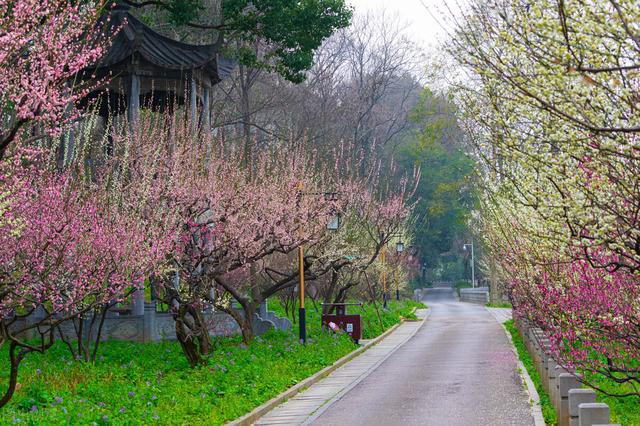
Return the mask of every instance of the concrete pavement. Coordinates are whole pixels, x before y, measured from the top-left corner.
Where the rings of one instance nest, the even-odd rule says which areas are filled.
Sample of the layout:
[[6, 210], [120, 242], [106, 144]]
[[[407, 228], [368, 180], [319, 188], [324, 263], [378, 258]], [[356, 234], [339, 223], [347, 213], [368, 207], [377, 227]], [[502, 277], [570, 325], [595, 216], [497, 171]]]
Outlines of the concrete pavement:
[[426, 302], [431, 309], [431, 316], [416, 334], [365, 378], [334, 403], [322, 407], [308, 422], [314, 425], [428, 425], [441, 426], [534, 425], [528, 401], [517, 368], [517, 362], [506, 335], [499, 324], [483, 306], [457, 302], [450, 288], [428, 290]]
[[[306, 390], [296, 395], [271, 411], [253, 424], [259, 425], [298, 425], [309, 421], [314, 414], [321, 412], [323, 408], [340, 398], [380, 365], [398, 349], [414, 336], [424, 323], [421, 321], [402, 323], [389, 335], [354, 359], [343, 365], [319, 382], [312, 385]], [[428, 310], [420, 309], [415, 314], [420, 318], [424, 318]]]

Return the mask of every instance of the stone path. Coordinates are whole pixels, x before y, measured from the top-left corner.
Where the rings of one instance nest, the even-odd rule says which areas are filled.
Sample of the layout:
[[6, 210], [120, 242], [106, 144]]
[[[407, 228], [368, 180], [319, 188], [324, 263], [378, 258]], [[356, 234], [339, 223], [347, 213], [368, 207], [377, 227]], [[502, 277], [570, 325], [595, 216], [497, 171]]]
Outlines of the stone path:
[[512, 309], [510, 308], [491, 308], [487, 307], [486, 309], [493, 315], [500, 324], [502, 324], [511, 319], [512, 319]]
[[528, 426], [534, 424], [526, 392], [517, 369], [517, 361], [504, 330], [484, 306], [455, 301], [452, 289], [431, 289], [426, 294], [426, 303], [432, 308], [429, 318], [415, 336], [345, 395], [313, 419], [313, 425], [370, 425], [499, 426], [516, 425]]
[[429, 317], [421, 328], [417, 323], [406, 323], [377, 347], [371, 349], [261, 419], [258, 424], [319, 425], [390, 425], [481, 426], [534, 425], [527, 394], [521, 382], [517, 361], [507, 336], [499, 322], [509, 316], [506, 310], [489, 310], [481, 305], [457, 302], [451, 289], [439, 288], [426, 292], [426, 303], [431, 307]]
[[[365, 377], [396, 350], [416, 333], [424, 321], [404, 322], [389, 336], [353, 360], [339, 368], [324, 379], [312, 386], [307, 390], [297, 395], [264, 416], [255, 425], [297, 425], [302, 424], [306, 421], [324, 405], [338, 398]], [[415, 313], [420, 318], [424, 318], [428, 310], [420, 310]]]

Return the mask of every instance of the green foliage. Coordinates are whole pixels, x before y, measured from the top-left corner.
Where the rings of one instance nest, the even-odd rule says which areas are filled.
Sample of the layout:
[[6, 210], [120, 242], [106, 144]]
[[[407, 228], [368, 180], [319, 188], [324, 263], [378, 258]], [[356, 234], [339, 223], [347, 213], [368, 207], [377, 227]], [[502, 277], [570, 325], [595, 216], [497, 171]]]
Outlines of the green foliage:
[[459, 297], [460, 295], [460, 289], [465, 288], [472, 288], [472, 284], [470, 282], [466, 281], [457, 281], [453, 286], [453, 287], [458, 295]]
[[535, 386], [536, 390], [539, 394], [541, 407], [544, 419], [547, 425], [557, 425], [557, 415], [554, 407], [542, 384], [539, 374], [534, 366], [533, 361], [525, 346], [524, 342], [514, 324], [513, 320], [509, 320], [504, 323], [504, 326], [511, 335], [513, 343], [516, 348], [520, 359], [524, 365]]
[[162, 3], [163, 7], [169, 12], [172, 22], [178, 25], [184, 25], [198, 18], [199, 14], [203, 11], [201, 0], [175, 0]]
[[[414, 212], [415, 227], [413, 241], [419, 250], [428, 267], [451, 269], [441, 255], [450, 251], [455, 240], [468, 232], [468, 226], [470, 212], [475, 202], [475, 192], [473, 184], [474, 161], [461, 150], [463, 135], [457, 125], [455, 108], [447, 98], [434, 95], [429, 89], [425, 89], [417, 106], [412, 114], [412, 119], [421, 126], [421, 131], [413, 136], [402, 145], [399, 157], [400, 163], [404, 169], [410, 169], [418, 165], [421, 169], [421, 178], [415, 197], [418, 202]], [[455, 257], [447, 262], [459, 265], [459, 258]]]
[[[216, 349], [207, 366], [190, 369], [177, 342], [149, 343], [145, 344], [115, 341], [104, 342], [101, 348], [101, 355], [95, 365], [72, 360], [64, 344], [58, 343], [43, 355], [31, 354], [23, 362], [19, 376], [19, 387], [13, 399], [0, 414], [0, 424], [20, 423], [37, 425], [134, 424], [169, 424], [210, 425], [223, 424], [244, 414], [355, 349], [353, 342], [345, 335], [339, 335], [321, 330], [319, 313], [312, 308], [308, 310], [308, 344], [299, 344], [297, 326], [290, 332], [272, 331], [256, 339], [248, 347], [242, 344], [240, 337], [219, 338], [215, 340]], [[373, 338], [400, 321], [401, 317], [410, 318], [412, 308], [425, 306], [412, 301], [391, 301], [388, 312], [381, 312], [385, 330], [380, 327], [373, 305], [366, 305], [361, 312], [365, 326], [365, 338]], [[6, 362], [0, 366], [0, 386], [6, 387], [8, 371]], [[281, 313], [279, 303], [269, 308]], [[0, 353], [6, 359], [6, 346]]]
[[[312, 333], [307, 346], [299, 344], [294, 334], [281, 332], [270, 332], [247, 347], [242, 345], [239, 337], [217, 339], [215, 353], [207, 366], [190, 369], [178, 344], [174, 342], [140, 344], [136, 343], [111, 341], [104, 343], [99, 360], [93, 365], [71, 360], [65, 345], [57, 344], [44, 355], [31, 354], [24, 362], [19, 377], [20, 386], [14, 398], [0, 414], [0, 424], [11, 424], [19, 419], [21, 424], [50, 425], [118, 424], [122, 425], [145, 424], [177, 424], [204, 425], [221, 424], [238, 417], [319, 370], [331, 364], [355, 348], [349, 338], [319, 331]], [[0, 384], [4, 389], [7, 379], [7, 362], [0, 369]], [[6, 357], [6, 350], [2, 350], [1, 356]]]
[[512, 307], [511, 303], [506, 302], [503, 302], [499, 303], [487, 303], [485, 306], [493, 308], [512, 308]]
[[[352, 9], [342, 0], [222, 0], [222, 21], [219, 17], [209, 16], [204, 12], [202, 0], [171, 0], [151, 5], [168, 11], [171, 22], [180, 26], [194, 24], [220, 28], [227, 42], [226, 54], [233, 55], [242, 63], [248, 66], [265, 69], [271, 72], [277, 72], [291, 82], [299, 83], [304, 80], [306, 71], [313, 65], [315, 51], [323, 41], [337, 30], [348, 26], [352, 16]], [[259, 43], [270, 48], [269, 52], [258, 54], [253, 48]]]
[[223, 0], [222, 7], [225, 27], [238, 34], [238, 38], [252, 46], [256, 40], [263, 40], [276, 48], [267, 58], [274, 61], [258, 60], [254, 53], [249, 56], [245, 54], [240, 56], [241, 60], [247, 64], [254, 66], [261, 64], [272, 71], [276, 71], [290, 81], [298, 83], [304, 80], [304, 71], [308, 70], [313, 64], [314, 51], [321, 45], [322, 41], [338, 29], [348, 26], [352, 15], [352, 10], [346, 5], [344, 0], [307, 0], [303, 1], [291, 0]]

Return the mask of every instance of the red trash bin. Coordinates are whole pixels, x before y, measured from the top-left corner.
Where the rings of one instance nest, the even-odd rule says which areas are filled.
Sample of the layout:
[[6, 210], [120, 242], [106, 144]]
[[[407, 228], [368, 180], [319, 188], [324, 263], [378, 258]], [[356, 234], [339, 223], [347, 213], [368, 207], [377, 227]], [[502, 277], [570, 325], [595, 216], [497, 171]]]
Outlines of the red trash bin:
[[329, 303], [321, 306], [331, 306], [335, 307], [335, 314], [322, 314], [321, 320], [323, 328], [329, 328], [329, 323], [332, 322], [335, 324], [352, 338], [357, 345], [362, 337], [361, 315], [346, 315], [346, 306], [350, 305], [361, 306], [361, 304], [355, 303], [337, 303], [333, 304]]

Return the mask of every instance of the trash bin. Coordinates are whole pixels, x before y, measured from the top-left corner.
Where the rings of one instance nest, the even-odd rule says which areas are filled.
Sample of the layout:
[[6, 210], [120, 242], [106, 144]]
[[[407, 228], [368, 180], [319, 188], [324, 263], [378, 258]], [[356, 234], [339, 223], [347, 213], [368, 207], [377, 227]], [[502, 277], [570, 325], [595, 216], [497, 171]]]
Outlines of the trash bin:
[[328, 306], [335, 307], [335, 314], [322, 314], [321, 320], [323, 328], [329, 328], [329, 323], [332, 322], [351, 337], [357, 345], [362, 337], [362, 332], [361, 319], [360, 315], [346, 315], [346, 306], [362, 306], [362, 303], [329, 303], [327, 304], [322, 304], [323, 307]]

